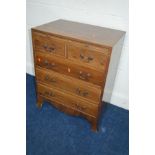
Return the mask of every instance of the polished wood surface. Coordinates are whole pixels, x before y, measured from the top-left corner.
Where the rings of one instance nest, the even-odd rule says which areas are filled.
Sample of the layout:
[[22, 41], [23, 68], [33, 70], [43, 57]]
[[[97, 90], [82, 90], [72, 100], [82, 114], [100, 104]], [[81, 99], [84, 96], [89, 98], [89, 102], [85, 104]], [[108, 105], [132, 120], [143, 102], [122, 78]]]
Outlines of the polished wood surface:
[[77, 99], [77, 97], [64, 92], [60, 91], [57, 89], [50, 87], [45, 86], [47, 85], [43, 85], [39, 83], [37, 83], [37, 86], [38, 94], [44, 98], [44, 97], [47, 98], [51, 99], [52, 101], [56, 101], [61, 103], [65, 105], [73, 108], [74, 109], [86, 114], [88, 114], [92, 116], [97, 117], [98, 110], [98, 106], [92, 103], [85, 100], [83, 100], [80, 98]]
[[76, 116], [81, 116], [85, 118], [90, 122], [92, 126], [92, 130], [96, 131], [98, 128], [98, 123], [101, 111], [102, 106], [102, 99], [110, 60], [112, 52], [112, 47], [120, 38], [125, 32], [95, 26], [68, 21], [62, 20], [58, 20], [53, 22], [49, 23], [33, 28], [32, 29], [32, 39], [34, 55], [34, 61], [36, 81], [37, 103], [38, 108], [41, 108], [44, 101], [48, 101], [56, 108], [68, 114]]
[[107, 65], [110, 59], [111, 51], [109, 49], [105, 48], [96, 48], [93, 46], [80, 43], [74, 42], [69, 42], [71, 43], [67, 44], [68, 58], [68, 59], [81, 64], [81, 62], [86, 64], [87, 66], [91, 66], [97, 69], [99, 69], [103, 70], [104, 66], [106, 68]]
[[40, 26], [35, 27], [34, 29], [40, 31], [48, 33], [59, 36], [63, 36], [69, 39], [74, 39], [79, 41], [79, 40], [102, 45], [110, 47], [113, 47], [116, 42], [125, 34], [125, 32], [117, 30], [106, 28], [101, 27], [92, 25], [86, 24], [70, 21], [60, 19]]
[[[73, 95], [77, 95], [77, 98], [80, 97], [84, 99], [86, 99], [90, 102], [95, 102], [93, 103], [98, 104], [100, 100], [101, 93], [101, 89], [99, 87], [95, 87], [95, 85], [90, 85], [90, 83], [87, 83], [83, 82], [80, 80], [63, 75], [52, 71], [40, 69], [41, 68], [36, 68], [36, 80], [39, 82], [44, 83], [48, 85], [50, 86], [48, 87], [60, 89], [65, 92], [67, 91]], [[72, 82], [73, 81], [75, 82]]]
[[65, 40], [61, 39], [57, 37], [49, 36], [45, 34], [41, 33], [34, 32], [33, 37], [34, 35], [34, 46], [35, 50], [42, 52], [48, 53], [54, 55], [65, 57]]
[[41, 67], [44, 68], [55, 71], [56, 72], [64, 74], [87, 82], [90, 82], [97, 85], [102, 86], [104, 81], [104, 77], [105, 75], [104, 73], [105, 71], [103, 67], [103, 72], [101, 72], [91, 69], [87, 67], [85, 67], [75, 64], [72, 62], [66, 59], [62, 59], [57, 57], [51, 56], [47, 54], [36, 52], [35, 59], [36, 65]]

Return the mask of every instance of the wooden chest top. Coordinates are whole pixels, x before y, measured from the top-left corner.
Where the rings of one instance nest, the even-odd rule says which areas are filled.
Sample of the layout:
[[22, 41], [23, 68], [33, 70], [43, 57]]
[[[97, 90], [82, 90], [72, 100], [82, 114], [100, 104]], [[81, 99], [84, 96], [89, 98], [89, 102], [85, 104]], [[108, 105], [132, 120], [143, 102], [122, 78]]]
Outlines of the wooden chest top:
[[45, 32], [58, 36], [63, 36], [69, 39], [69, 38], [73, 40], [75, 40], [74, 39], [79, 41], [90, 42], [96, 44], [112, 47], [116, 44], [116, 42], [126, 33], [123, 31], [121, 31], [107, 28], [86, 24], [75, 22], [65, 20], [59, 19], [61, 20], [56, 20], [56, 21], [41, 25], [34, 28], [36, 30]]

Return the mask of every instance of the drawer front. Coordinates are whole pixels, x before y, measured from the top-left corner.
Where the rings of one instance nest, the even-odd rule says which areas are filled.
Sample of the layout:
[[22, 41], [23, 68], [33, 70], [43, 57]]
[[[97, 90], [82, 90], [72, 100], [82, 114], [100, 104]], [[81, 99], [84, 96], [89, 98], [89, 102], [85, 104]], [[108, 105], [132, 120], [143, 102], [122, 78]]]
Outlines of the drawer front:
[[39, 81], [43, 82], [47, 84], [51, 87], [52, 86], [68, 91], [74, 94], [84, 98], [84, 99], [88, 99], [95, 103], [95, 104], [99, 104], [101, 93], [101, 89], [94, 87], [91, 86], [87, 84], [84, 83], [86, 82], [80, 82], [82, 81], [71, 78], [67, 78], [69, 77], [52, 71], [49, 72], [42, 69], [36, 69], [36, 77], [37, 81]]
[[51, 101], [59, 102], [65, 105], [75, 109], [84, 113], [86, 113], [93, 116], [97, 116], [98, 110], [98, 106], [97, 106], [93, 104], [89, 104], [91, 103], [80, 99], [76, 99], [78, 98], [71, 95], [64, 93], [55, 89], [53, 89], [38, 83], [37, 86], [37, 90], [38, 94], [48, 99], [51, 99]]
[[101, 70], [108, 65], [110, 56], [110, 52], [111, 53], [109, 49], [105, 48], [96, 47], [91, 45], [87, 45], [80, 43], [79, 43], [72, 42], [67, 45], [68, 57], [69, 60], [75, 61], [79, 63], [83, 63], [90, 66], [94, 67], [98, 69], [102, 69]]
[[50, 36], [46, 34], [35, 32], [32, 33], [33, 37], [33, 43], [34, 49], [37, 51], [44, 52], [54, 55], [52, 54], [59, 56], [65, 57], [65, 41], [62, 39], [56, 37]]
[[65, 59], [62, 59], [54, 57], [55, 56], [51, 57], [49, 55], [43, 54], [38, 52], [38, 54], [36, 51], [35, 57], [35, 61], [36, 65], [41, 67], [55, 71], [69, 76], [74, 77], [87, 82], [90, 82], [97, 85], [102, 86], [103, 84], [105, 75], [104, 72], [100, 72], [92, 69], [75, 64]]

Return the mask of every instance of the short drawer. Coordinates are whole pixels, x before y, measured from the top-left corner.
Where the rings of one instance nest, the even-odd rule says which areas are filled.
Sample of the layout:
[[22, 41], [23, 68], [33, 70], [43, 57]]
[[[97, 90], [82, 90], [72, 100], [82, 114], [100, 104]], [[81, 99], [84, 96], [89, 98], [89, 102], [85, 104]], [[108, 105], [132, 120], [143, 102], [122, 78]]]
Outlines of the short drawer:
[[48, 84], [50, 87], [54, 87], [53, 86], [63, 90], [68, 91], [74, 95], [77, 95], [85, 99], [87, 99], [95, 103], [95, 104], [99, 104], [100, 99], [101, 95], [101, 89], [97, 87], [91, 85], [81, 81], [74, 78], [69, 77], [52, 71], [44, 71], [46, 70], [36, 68], [36, 77], [37, 81], [39, 81]]
[[78, 63], [83, 63], [90, 66], [94, 67], [98, 69], [104, 69], [104, 67], [106, 67], [109, 62], [111, 53], [110, 49], [106, 48], [96, 47], [92, 45], [89, 45], [81, 43], [74, 42], [70, 42], [67, 46], [68, 58], [69, 60], [76, 61]]
[[61, 39], [60, 38], [49, 35], [42, 33], [37, 32], [33, 32], [32, 35], [33, 40], [33, 44], [35, 51], [45, 52], [51, 54], [53, 54], [59, 56], [65, 57], [65, 40]]
[[73, 108], [84, 113], [86, 113], [93, 116], [97, 116], [98, 110], [98, 106], [96, 105], [90, 103], [92, 102], [88, 102], [80, 99], [75, 96], [73, 96], [69, 94], [64, 93], [55, 89], [50, 88], [44, 85], [38, 83], [37, 86], [37, 91], [38, 95], [39, 95], [46, 98], [52, 100], [50, 101], [60, 102], [60, 103], [72, 108]]
[[84, 81], [99, 85], [99, 86], [103, 86], [103, 84], [105, 77], [105, 72], [100, 72], [93, 69], [92, 69], [75, 64], [74, 63], [69, 61], [66, 59], [57, 58], [53, 56], [51, 58], [49, 55], [43, 54], [38, 52], [38, 54], [36, 51], [35, 58], [35, 64], [40, 67], [55, 71], [59, 73], [60, 73], [76, 78], [81, 80]]

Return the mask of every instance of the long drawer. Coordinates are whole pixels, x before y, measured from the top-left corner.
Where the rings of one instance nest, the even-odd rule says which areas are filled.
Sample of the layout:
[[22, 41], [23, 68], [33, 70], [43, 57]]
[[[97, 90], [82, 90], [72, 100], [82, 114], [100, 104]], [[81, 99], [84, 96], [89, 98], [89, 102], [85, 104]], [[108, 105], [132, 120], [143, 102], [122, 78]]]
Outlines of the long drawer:
[[64, 90], [84, 98], [85, 99], [89, 99], [91, 101], [97, 103], [95, 104], [99, 104], [101, 93], [101, 88], [90, 85], [92, 84], [87, 84], [84, 82], [77, 79], [73, 78], [57, 73], [53, 71], [49, 71], [42, 69], [36, 68], [36, 77], [37, 81], [43, 82], [49, 85], [49, 87], [53, 87], [53, 86]]
[[41, 96], [45, 98], [49, 99], [53, 101], [60, 102], [60, 103], [73, 108], [73, 109], [77, 109], [76, 110], [93, 116], [97, 116], [98, 110], [98, 106], [93, 104], [90, 102], [83, 100], [80, 99], [75, 96], [73, 96], [69, 94], [64, 93], [61, 91], [56, 90], [58, 89], [54, 89], [50, 87], [48, 87], [44, 85], [37, 83], [37, 93]]
[[85, 67], [75, 64], [72, 62], [68, 60], [59, 58], [53, 56], [51, 57], [47, 54], [39, 53], [41, 52], [36, 52], [35, 55], [35, 61], [36, 65], [44, 68], [58, 72], [69, 76], [74, 77], [81, 80], [88, 82], [90, 82], [97, 85], [102, 86], [105, 78], [105, 70], [102, 71], [104, 72], [101, 72]]

